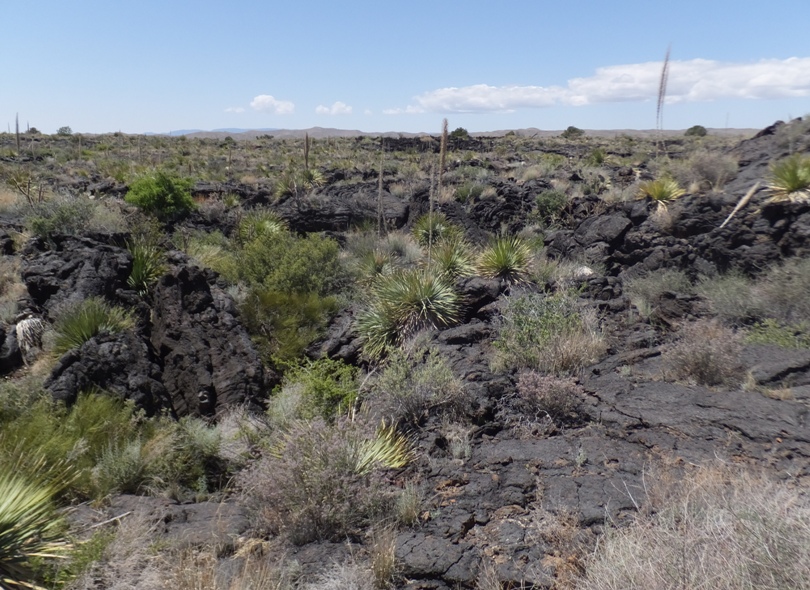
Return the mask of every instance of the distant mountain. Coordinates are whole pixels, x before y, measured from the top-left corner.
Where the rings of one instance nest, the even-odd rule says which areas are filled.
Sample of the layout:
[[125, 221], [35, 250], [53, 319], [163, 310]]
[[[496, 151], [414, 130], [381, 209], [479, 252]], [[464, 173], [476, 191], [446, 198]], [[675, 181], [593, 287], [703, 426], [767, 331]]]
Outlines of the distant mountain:
[[[414, 133], [390, 131], [384, 132], [369, 132], [332, 128], [313, 127], [306, 129], [289, 129], [267, 128], [256, 129], [224, 128], [209, 130], [176, 130], [165, 133], [145, 133], [145, 135], [155, 135], [184, 136], [217, 139], [223, 139], [229, 136], [236, 140], [250, 140], [266, 134], [278, 138], [302, 138], [306, 134], [315, 139], [331, 137], [387, 137], [398, 138], [402, 137], [439, 136], [439, 132], [431, 133], [422, 132]], [[555, 137], [560, 135], [564, 130], [543, 130], [536, 128], [526, 128], [522, 129], [500, 130], [485, 132], [470, 132], [472, 137], [500, 137], [510, 133], [524, 137]], [[649, 137], [657, 135], [660, 131], [652, 129], [639, 130], [631, 129], [607, 130], [586, 130], [586, 135], [594, 137], [615, 137], [621, 135], [627, 135], [639, 137]], [[745, 136], [754, 135], [759, 129], [730, 129], [708, 128], [708, 134], [715, 136]], [[664, 130], [664, 134], [669, 137], [683, 135], [686, 130]]]

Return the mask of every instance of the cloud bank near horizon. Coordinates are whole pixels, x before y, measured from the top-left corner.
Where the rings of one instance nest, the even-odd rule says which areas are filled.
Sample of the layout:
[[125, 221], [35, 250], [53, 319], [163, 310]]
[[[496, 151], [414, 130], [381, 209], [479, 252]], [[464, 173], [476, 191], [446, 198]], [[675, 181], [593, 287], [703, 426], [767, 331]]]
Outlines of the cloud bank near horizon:
[[[404, 108], [385, 109], [384, 114], [453, 113], [478, 113], [511, 112], [521, 109], [545, 108], [555, 106], [580, 106], [603, 103], [648, 101], [657, 99], [663, 61], [600, 67], [593, 76], [568, 80], [566, 86], [494, 86], [479, 84], [463, 87], [447, 87], [426, 92], [415, 97], [413, 103]], [[666, 100], [667, 104], [710, 101], [722, 99], [778, 99], [810, 96], [810, 58], [793, 58], [783, 59], [766, 59], [750, 63], [731, 63], [702, 59], [670, 61]]]

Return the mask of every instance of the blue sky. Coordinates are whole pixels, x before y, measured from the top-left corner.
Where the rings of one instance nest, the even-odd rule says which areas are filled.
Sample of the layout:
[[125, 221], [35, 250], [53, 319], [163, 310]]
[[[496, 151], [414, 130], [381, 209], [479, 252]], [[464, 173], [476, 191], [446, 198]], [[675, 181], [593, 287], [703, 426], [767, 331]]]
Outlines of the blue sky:
[[5, 0], [0, 7], [0, 74], [0, 125], [14, 127], [14, 117], [49, 134], [64, 124], [79, 132], [164, 132], [177, 129], [334, 127], [367, 131], [439, 132], [444, 117], [452, 128], [461, 126], [473, 131], [520, 128], [563, 129], [569, 125], [592, 129], [654, 129], [658, 79], [668, 44], [672, 47], [664, 127], [679, 130], [698, 123], [708, 127], [764, 127], [776, 120], [810, 113], [809, 0], [734, 1], [718, 0], [547, 1], [413, 0], [406, 2], [300, 0], [296, 1], [60, 0]]

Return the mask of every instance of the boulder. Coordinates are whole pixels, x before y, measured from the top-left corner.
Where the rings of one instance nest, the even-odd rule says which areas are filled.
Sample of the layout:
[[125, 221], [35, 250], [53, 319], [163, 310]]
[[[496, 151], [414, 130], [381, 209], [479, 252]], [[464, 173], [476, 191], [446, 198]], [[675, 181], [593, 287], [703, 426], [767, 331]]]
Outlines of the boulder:
[[170, 253], [170, 270], [155, 286], [151, 341], [163, 367], [163, 382], [172, 399], [174, 409], [178, 415], [215, 416], [230, 406], [243, 405], [259, 407], [259, 401], [266, 393], [269, 383], [258, 354], [242, 324], [238, 321], [236, 308], [230, 296], [217, 283], [213, 272], [185, 264], [185, 256], [179, 253]]
[[131, 331], [118, 334], [102, 334], [92, 338], [80, 347], [70, 351], [60, 358], [44, 385], [54, 398], [69, 405], [75, 402], [79, 393], [93, 389], [111, 393], [132, 401], [148, 415], [154, 415], [163, 410], [171, 410], [171, 401], [165, 388], [161, 382], [161, 373], [147, 344]]

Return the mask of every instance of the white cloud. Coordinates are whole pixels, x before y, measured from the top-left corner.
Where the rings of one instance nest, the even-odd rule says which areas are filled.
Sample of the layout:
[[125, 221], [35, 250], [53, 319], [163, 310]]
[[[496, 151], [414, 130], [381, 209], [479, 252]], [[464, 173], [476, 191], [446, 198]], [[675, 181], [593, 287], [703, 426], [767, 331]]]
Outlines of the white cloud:
[[372, 110], [368, 109], [365, 109], [364, 112], [365, 115], [369, 116], [373, 115], [373, 114]]
[[337, 101], [330, 107], [319, 105], [315, 110], [316, 113], [322, 115], [348, 115], [352, 113], [352, 107], [340, 101]]
[[290, 114], [294, 112], [294, 102], [278, 100], [271, 95], [258, 95], [251, 101], [250, 105], [254, 110], [262, 112], [267, 112], [279, 115]]
[[242, 113], [246, 110], [242, 107], [229, 107], [225, 109], [225, 112], [232, 113]]
[[[403, 109], [386, 109], [385, 114], [404, 114], [428, 111], [446, 113], [506, 112], [520, 109], [567, 105], [575, 106], [600, 103], [653, 100], [657, 98], [662, 61], [601, 67], [591, 77], [569, 79], [566, 86], [492, 86], [481, 84], [458, 88], [452, 87], [433, 90], [415, 97], [415, 103]], [[772, 99], [810, 96], [810, 58], [790, 58], [783, 60], [771, 59], [750, 63], [727, 63], [702, 59], [683, 61], [670, 61], [667, 94], [667, 103], [707, 101], [732, 98], [749, 99]]]
[[411, 114], [420, 114], [425, 112], [425, 108], [410, 105], [403, 109], [401, 108], [384, 109], [382, 112], [386, 115]]

